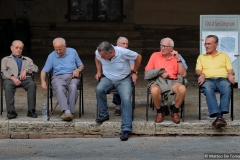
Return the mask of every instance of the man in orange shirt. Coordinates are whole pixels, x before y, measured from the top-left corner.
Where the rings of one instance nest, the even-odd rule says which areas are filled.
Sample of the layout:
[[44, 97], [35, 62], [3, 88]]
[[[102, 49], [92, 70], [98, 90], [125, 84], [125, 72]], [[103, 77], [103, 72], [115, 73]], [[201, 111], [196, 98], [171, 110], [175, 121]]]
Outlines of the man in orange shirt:
[[[177, 124], [180, 123], [180, 118], [178, 114], [179, 109], [185, 97], [186, 93], [186, 87], [182, 84], [178, 78], [178, 75], [182, 76], [180, 77], [185, 77], [187, 73], [178, 54], [178, 52], [173, 50], [174, 46], [174, 43], [172, 39], [168, 38], [163, 38], [160, 42], [160, 52], [154, 52], [151, 56], [147, 65], [145, 68], [145, 75], [150, 71], [154, 70], [155, 69], [159, 69], [164, 70], [163, 72], [156, 76], [157, 80], [159, 78], [164, 79], [164, 81], [170, 89], [169, 93], [170, 92], [172, 92], [176, 94], [175, 101], [175, 106], [173, 107], [172, 114], [172, 121]], [[163, 120], [164, 115], [161, 106], [161, 100], [162, 102], [161, 96], [163, 93], [162, 89], [163, 91], [163, 86], [156, 81], [151, 81], [151, 84], [149, 85], [151, 96], [152, 99], [157, 110], [157, 113], [155, 121], [157, 123], [161, 123]]]

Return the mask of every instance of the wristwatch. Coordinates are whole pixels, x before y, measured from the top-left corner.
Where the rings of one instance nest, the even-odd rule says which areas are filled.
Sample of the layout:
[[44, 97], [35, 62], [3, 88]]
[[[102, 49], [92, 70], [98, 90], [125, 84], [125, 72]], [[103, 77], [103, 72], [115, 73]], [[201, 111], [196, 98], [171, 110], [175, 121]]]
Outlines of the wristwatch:
[[137, 76], [138, 72], [137, 71], [133, 71], [132, 69], [131, 73], [135, 73]]

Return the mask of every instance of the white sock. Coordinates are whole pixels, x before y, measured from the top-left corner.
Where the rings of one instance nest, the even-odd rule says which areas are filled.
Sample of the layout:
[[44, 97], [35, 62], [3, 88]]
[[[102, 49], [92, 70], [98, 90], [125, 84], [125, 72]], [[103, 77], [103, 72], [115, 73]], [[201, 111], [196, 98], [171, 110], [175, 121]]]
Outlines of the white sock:
[[175, 101], [172, 101], [172, 105], [175, 105]]
[[116, 109], [120, 110], [121, 106], [122, 105], [116, 105]]
[[63, 112], [66, 114], [67, 114], [71, 113], [69, 109], [67, 109]]

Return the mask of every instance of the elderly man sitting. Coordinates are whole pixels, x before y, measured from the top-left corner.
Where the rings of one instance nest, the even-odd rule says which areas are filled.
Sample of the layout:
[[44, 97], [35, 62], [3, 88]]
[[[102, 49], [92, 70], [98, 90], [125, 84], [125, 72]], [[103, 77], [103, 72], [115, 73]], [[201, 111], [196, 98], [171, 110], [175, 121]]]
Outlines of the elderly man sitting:
[[[162, 94], [166, 96], [172, 92], [176, 94], [175, 100], [175, 104], [173, 107], [171, 117], [172, 115], [172, 121], [177, 124], [180, 123], [180, 118], [178, 114], [179, 110], [180, 107], [185, 97], [186, 93], [186, 87], [180, 82], [183, 82], [178, 79], [178, 74], [182, 77], [186, 77], [186, 70], [183, 65], [181, 60], [177, 52], [173, 50], [174, 44], [173, 40], [169, 38], [165, 38], [160, 41], [160, 52], [154, 52], [151, 56], [147, 65], [145, 68], [145, 79], [149, 79], [150, 79], [149, 84], [150, 91], [152, 99], [157, 110], [157, 113], [155, 121], [156, 123], [160, 123], [162, 122], [164, 117], [163, 110], [161, 106], [162, 99], [161, 98]], [[149, 74], [153, 74], [151, 73], [153, 72], [158, 74], [154, 76], [150, 78], [149, 78]]]

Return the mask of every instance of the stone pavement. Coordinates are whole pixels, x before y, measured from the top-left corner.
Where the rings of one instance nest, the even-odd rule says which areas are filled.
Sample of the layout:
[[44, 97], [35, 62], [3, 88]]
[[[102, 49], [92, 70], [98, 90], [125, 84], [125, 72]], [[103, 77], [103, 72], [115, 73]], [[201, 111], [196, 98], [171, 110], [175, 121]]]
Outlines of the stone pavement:
[[[36, 107], [39, 117], [35, 119], [30, 118], [26, 116], [27, 112], [27, 107], [26, 92], [21, 89], [17, 89], [15, 97], [15, 102], [16, 110], [19, 115], [16, 119], [8, 120], [6, 116], [5, 99], [4, 100], [4, 111], [2, 116], [0, 116], [0, 138], [40, 138], [63, 137], [112, 137], [119, 136], [120, 132], [121, 116], [114, 116], [114, 106], [111, 102], [113, 95], [109, 95], [108, 101], [109, 107], [110, 120], [100, 125], [95, 123], [96, 107], [95, 89], [97, 82], [94, 78], [96, 72], [94, 58], [94, 55], [80, 55], [81, 58], [85, 66], [83, 73], [84, 96], [84, 114], [80, 119], [78, 116], [78, 101], [76, 106], [75, 119], [71, 122], [65, 122], [60, 119], [61, 113], [58, 106], [50, 121], [41, 117], [42, 104], [47, 102], [47, 92], [40, 87], [40, 72], [45, 62], [47, 55], [35, 56], [31, 56], [34, 61], [34, 63], [38, 65], [40, 70], [38, 74], [35, 75], [35, 81], [37, 84], [37, 105]], [[194, 71], [197, 55], [187, 56], [189, 55], [183, 55], [189, 67], [187, 78], [189, 82], [187, 90], [187, 94], [185, 100], [185, 121], [178, 124], [173, 123], [170, 116], [165, 116], [164, 122], [157, 124], [154, 121], [156, 111], [149, 110], [149, 120], [146, 122], [146, 102], [147, 96], [146, 92], [147, 88], [147, 81], [144, 80], [144, 68], [148, 61], [150, 55], [143, 54], [143, 60], [139, 72], [139, 76], [136, 88], [136, 107], [134, 117], [132, 135], [215, 135], [239, 135], [240, 129], [239, 101], [240, 90], [236, 88], [234, 90], [234, 121], [230, 121], [230, 114], [225, 116], [228, 124], [222, 132], [213, 131], [211, 124], [215, 119], [209, 118], [204, 95], [202, 95], [202, 120], [198, 120], [198, 87], [194, 75]], [[53, 100], [53, 104], [56, 105], [56, 99], [54, 96]]]
[[3, 160], [67, 160], [69, 159], [74, 160], [198, 160], [231, 159], [240, 160], [240, 152], [239, 145], [240, 141], [239, 137], [234, 136], [212, 137], [203, 137], [175, 136], [162, 137], [158, 136], [156, 137], [135, 137], [124, 142], [120, 142], [119, 138], [69, 138], [45, 139], [2, 139], [0, 145], [0, 159]]

